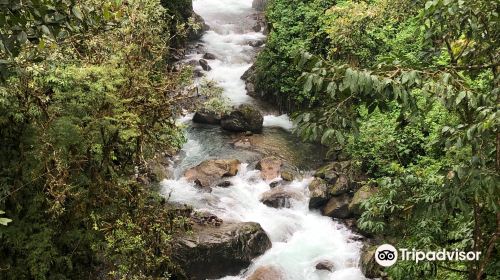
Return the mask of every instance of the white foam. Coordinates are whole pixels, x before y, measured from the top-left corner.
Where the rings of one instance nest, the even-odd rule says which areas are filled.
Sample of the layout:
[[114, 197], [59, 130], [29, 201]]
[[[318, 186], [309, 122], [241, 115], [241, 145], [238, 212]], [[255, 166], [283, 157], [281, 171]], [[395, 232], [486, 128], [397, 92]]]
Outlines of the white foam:
[[[249, 32], [242, 29], [241, 24], [241, 20], [250, 18], [254, 12], [251, 7], [252, 5], [252, 0], [194, 0], [193, 5], [196, 12], [201, 15], [210, 27], [210, 30], [206, 32], [202, 39], [207, 52], [213, 53], [218, 59], [207, 61], [213, 70], [206, 72], [207, 78], [216, 81], [224, 90], [223, 95], [228, 98], [233, 105], [238, 105], [250, 102], [252, 98], [247, 95], [244, 82], [240, 78], [253, 62], [254, 48], [247, 43], [250, 41], [261, 40], [266, 37], [260, 32]], [[201, 55], [196, 55], [190, 58], [199, 59]]]
[[[247, 165], [243, 164], [238, 175], [230, 179], [232, 186], [227, 188], [214, 188], [212, 193], [200, 192], [191, 184], [184, 179], [176, 180], [167, 180], [162, 183], [162, 193], [166, 196], [170, 196], [171, 201], [193, 205], [195, 209], [212, 212], [226, 221], [254, 221], [260, 224], [273, 242], [273, 246], [263, 255], [255, 260], [246, 274], [235, 277], [227, 277], [223, 279], [244, 279], [258, 267], [266, 265], [275, 265], [284, 271], [287, 279], [364, 279], [357, 265], [359, 258], [360, 243], [351, 241], [352, 234], [345, 228], [330, 219], [308, 209], [308, 185], [312, 178], [293, 182], [287, 188], [302, 195], [299, 200], [292, 200], [292, 207], [277, 209], [265, 205], [259, 201], [262, 194], [270, 189], [269, 185], [260, 178], [260, 172], [256, 170], [248, 170]], [[336, 270], [332, 273], [326, 273], [315, 269], [316, 263], [322, 260], [329, 260], [334, 263]]]
[[286, 130], [290, 130], [294, 127], [293, 123], [290, 119], [286, 114], [280, 115], [282, 116], [268, 115], [264, 116], [264, 121], [263, 125], [266, 127], [280, 127]]

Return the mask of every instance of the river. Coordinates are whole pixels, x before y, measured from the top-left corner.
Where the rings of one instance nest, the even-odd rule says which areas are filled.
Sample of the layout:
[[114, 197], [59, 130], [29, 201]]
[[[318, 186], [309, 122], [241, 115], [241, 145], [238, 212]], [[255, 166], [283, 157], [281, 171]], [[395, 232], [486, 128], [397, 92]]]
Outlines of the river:
[[[273, 246], [265, 254], [255, 259], [250, 267], [237, 276], [228, 276], [222, 279], [245, 279], [261, 266], [270, 265], [280, 268], [286, 278], [291, 280], [318, 279], [365, 279], [359, 268], [359, 255], [362, 244], [356, 240], [355, 235], [343, 225], [308, 208], [308, 183], [312, 180], [311, 171], [321, 165], [324, 151], [321, 147], [300, 142], [290, 131], [292, 124], [288, 117], [275, 115], [267, 109], [261, 108], [266, 113], [263, 134], [251, 136], [252, 149], [233, 145], [248, 136], [236, 136], [222, 130], [217, 126], [193, 124], [188, 116], [181, 120], [186, 126], [187, 142], [175, 162], [175, 179], [162, 181], [161, 192], [169, 195], [171, 201], [189, 204], [198, 210], [208, 211], [227, 221], [247, 221], [258, 222], [270, 237]], [[217, 59], [209, 61], [212, 70], [206, 73], [206, 78], [214, 80], [224, 89], [224, 94], [233, 105], [248, 104], [259, 106], [259, 102], [247, 95], [244, 82], [240, 78], [254, 61], [257, 49], [249, 45], [248, 41], [265, 39], [264, 34], [251, 30], [255, 23], [252, 0], [193, 0], [195, 11], [204, 18], [210, 29], [203, 37], [201, 41], [205, 50], [215, 55]], [[269, 184], [260, 178], [259, 170], [255, 170], [255, 162], [264, 155], [274, 155], [283, 158], [303, 175], [286, 187], [300, 193], [303, 197], [291, 201], [291, 207], [277, 209], [269, 207], [259, 201], [262, 194], [270, 189]], [[214, 188], [211, 193], [201, 192], [181, 176], [184, 170], [194, 166], [205, 160], [217, 158], [236, 158], [243, 162], [241, 169], [237, 176], [230, 179], [232, 186], [228, 188]], [[315, 265], [326, 259], [334, 264], [334, 271], [316, 270]], [[203, 54], [193, 53], [187, 59], [200, 59]]]

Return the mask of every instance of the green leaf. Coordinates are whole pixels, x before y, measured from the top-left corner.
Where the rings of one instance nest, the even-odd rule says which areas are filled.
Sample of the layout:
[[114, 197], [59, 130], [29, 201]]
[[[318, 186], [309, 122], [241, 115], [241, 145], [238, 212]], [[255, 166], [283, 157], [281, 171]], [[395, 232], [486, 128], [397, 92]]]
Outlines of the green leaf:
[[465, 97], [466, 96], [466, 92], [465, 91], [461, 91], [458, 96], [456, 100], [455, 101], [456, 105], [459, 105]]
[[7, 226], [8, 224], [8, 223], [12, 222], [12, 220], [7, 218], [0, 218], [0, 225]]
[[83, 14], [81, 10], [78, 6], [74, 6], [72, 9], [72, 14], [73, 12], [74, 16], [80, 20], [83, 20]]

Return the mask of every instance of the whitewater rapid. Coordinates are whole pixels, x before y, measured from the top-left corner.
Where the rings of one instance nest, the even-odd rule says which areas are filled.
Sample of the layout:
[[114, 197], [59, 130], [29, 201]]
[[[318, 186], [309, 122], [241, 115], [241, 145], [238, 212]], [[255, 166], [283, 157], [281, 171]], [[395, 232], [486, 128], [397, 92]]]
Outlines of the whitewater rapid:
[[[234, 155], [247, 159], [252, 159], [253, 153], [242, 156], [244, 152], [229, 145], [222, 150], [219, 130], [193, 127], [189, 115], [178, 121], [189, 127], [187, 135], [188, 140], [183, 148], [174, 173], [178, 177], [162, 182], [161, 192], [172, 201], [191, 205], [196, 209], [213, 213], [227, 222], [258, 222], [266, 232], [272, 241], [272, 247], [263, 255], [255, 259], [250, 267], [237, 276], [229, 276], [221, 279], [230, 280], [245, 279], [261, 266], [271, 265], [280, 269], [289, 280], [322, 279], [356, 280], [365, 279], [358, 266], [361, 243], [356, 241], [355, 235], [342, 225], [319, 213], [308, 209], [309, 195], [307, 186], [313, 178], [308, 177], [294, 181], [286, 187], [302, 195], [291, 201], [291, 207], [278, 209], [267, 206], [260, 202], [261, 195], [270, 189], [269, 183], [260, 178], [260, 172], [249, 167], [249, 162], [243, 163], [237, 176], [230, 178], [232, 186], [227, 188], [214, 187], [211, 193], [201, 192], [191, 183], [187, 182], [181, 175], [185, 169], [211, 158], [230, 158]], [[266, 37], [261, 33], [253, 31], [251, 27], [255, 24], [253, 16], [252, 0], [193, 0], [194, 10], [204, 18], [210, 29], [201, 39], [206, 51], [214, 54], [218, 59], [208, 61], [212, 70], [206, 73], [208, 79], [216, 80], [224, 91], [224, 95], [235, 105], [247, 103], [253, 104], [253, 99], [246, 94], [245, 85], [240, 78], [251, 65], [256, 55], [254, 48], [248, 45], [248, 40], [261, 40]], [[265, 132], [274, 132], [277, 126], [287, 131], [294, 127], [286, 115], [267, 115], [264, 119]], [[334, 272], [316, 270], [315, 265], [326, 259], [334, 264]], [[193, 54], [189, 59], [199, 59], [203, 54]]]

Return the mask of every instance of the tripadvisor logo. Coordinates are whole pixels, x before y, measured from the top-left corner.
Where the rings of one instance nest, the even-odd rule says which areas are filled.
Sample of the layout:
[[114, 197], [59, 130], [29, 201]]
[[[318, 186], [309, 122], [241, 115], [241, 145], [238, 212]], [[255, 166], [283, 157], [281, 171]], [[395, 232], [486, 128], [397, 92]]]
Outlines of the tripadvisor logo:
[[398, 260], [407, 261], [413, 261], [416, 263], [423, 261], [478, 261], [482, 252], [472, 252], [474, 251], [467, 252], [455, 250], [451, 251], [444, 249], [437, 251], [423, 251], [414, 249], [410, 250], [405, 248], [397, 249], [393, 246], [389, 244], [383, 244], [376, 249], [374, 257], [376, 262], [380, 265], [386, 267], [394, 265]]

